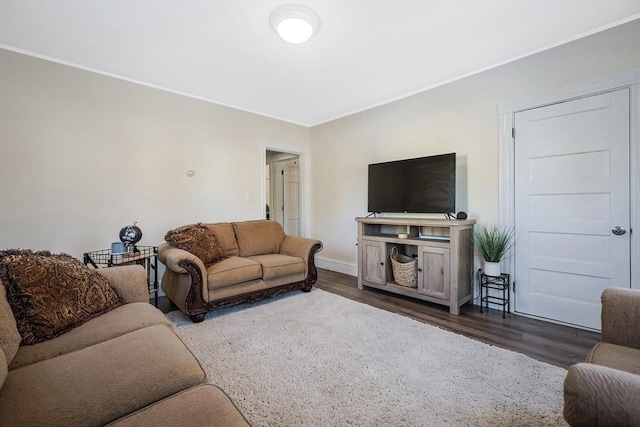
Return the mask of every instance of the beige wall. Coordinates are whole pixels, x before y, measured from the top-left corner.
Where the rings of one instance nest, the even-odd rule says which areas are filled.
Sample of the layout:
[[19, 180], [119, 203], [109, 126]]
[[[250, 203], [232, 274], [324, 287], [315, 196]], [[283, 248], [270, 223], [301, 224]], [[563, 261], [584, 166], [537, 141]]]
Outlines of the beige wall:
[[457, 152], [458, 160], [456, 207], [481, 222], [498, 221], [498, 104], [546, 92], [640, 67], [640, 20], [582, 39], [399, 101], [311, 128], [311, 185], [312, 235], [324, 241], [324, 250], [319, 255], [319, 265], [354, 274], [357, 250], [355, 217], [367, 215], [367, 165], [371, 163], [451, 152]]
[[[264, 206], [262, 202], [265, 146], [305, 153], [309, 153], [309, 132], [307, 128], [162, 91], [7, 51], [0, 50], [0, 249], [20, 247], [66, 252], [79, 257], [86, 251], [108, 247], [110, 242], [117, 241], [120, 228], [137, 220], [143, 232], [142, 244], [152, 245], [162, 242], [166, 231], [176, 226], [192, 222], [254, 219], [264, 216]], [[197, 172], [191, 179], [185, 175], [189, 168]]]
[[[263, 216], [262, 191], [264, 147], [309, 154], [311, 235], [324, 241], [324, 250], [319, 255], [319, 265], [355, 274], [356, 250], [356, 225], [353, 218], [367, 214], [367, 164], [455, 151], [459, 156], [457, 207], [483, 222], [498, 220], [498, 104], [640, 67], [640, 21], [633, 22], [415, 96], [309, 129], [18, 54], [0, 50], [0, 249], [16, 247], [64, 251], [80, 257], [83, 251], [107, 247], [110, 242], [117, 241], [119, 228], [136, 220], [144, 232], [143, 244], [160, 244], [167, 229], [189, 222], [239, 220]], [[197, 172], [192, 179], [184, 174], [189, 168]], [[244, 201], [248, 192], [252, 201]]]

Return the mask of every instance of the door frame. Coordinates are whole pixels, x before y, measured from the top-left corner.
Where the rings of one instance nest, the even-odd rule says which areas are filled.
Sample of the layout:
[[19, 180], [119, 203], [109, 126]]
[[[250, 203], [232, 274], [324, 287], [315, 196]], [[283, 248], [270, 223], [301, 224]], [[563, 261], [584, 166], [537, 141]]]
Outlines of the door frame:
[[309, 218], [309, 188], [308, 153], [296, 151], [271, 144], [266, 144], [262, 147], [261, 160], [261, 214], [260, 218], [265, 218], [266, 192], [266, 171], [267, 151], [272, 151], [294, 155], [298, 156], [299, 164], [299, 178], [301, 182], [299, 186], [300, 214], [300, 236], [305, 237], [309, 236], [309, 230], [308, 228], [310, 223]]
[[[524, 111], [625, 88], [630, 90], [630, 213], [631, 235], [631, 288], [640, 289], [640, 222], [640, 143], [640, 68], [592, 81], [538, 95], [498, 104], [499, 126], [499, 221], [501, 226], [512, 226], [515, 222], [515, 150], [513, 133], [515, 114]], [[515, 257], [510, 257], [503, 261], [503, 271], [510, 273], [517, 289], [517, 277], [513, 276], [515, 269]], [[511, 291], [511, 300], [515, 301], [513, 287]], [[511, 312], [517, 312], [517, 308], [512, 305]], [[513, 252], [518, 249], [514, 245]], [[562, 323], [546, 319], [554, 323]]]

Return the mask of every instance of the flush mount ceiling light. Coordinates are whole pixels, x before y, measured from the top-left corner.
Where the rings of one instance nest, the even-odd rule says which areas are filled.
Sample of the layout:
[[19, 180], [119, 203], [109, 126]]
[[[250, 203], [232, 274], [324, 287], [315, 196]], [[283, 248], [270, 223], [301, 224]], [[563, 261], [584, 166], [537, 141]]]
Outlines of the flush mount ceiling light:
[[285, 5], [275, 10], [272, 14], [270, 20], [272, 26], [277, 33], [287, 42], [297, 44], [305, 42], [319, 29], [320, 21], [317, 15], [311, 10], [305, 7], [297, 5]]

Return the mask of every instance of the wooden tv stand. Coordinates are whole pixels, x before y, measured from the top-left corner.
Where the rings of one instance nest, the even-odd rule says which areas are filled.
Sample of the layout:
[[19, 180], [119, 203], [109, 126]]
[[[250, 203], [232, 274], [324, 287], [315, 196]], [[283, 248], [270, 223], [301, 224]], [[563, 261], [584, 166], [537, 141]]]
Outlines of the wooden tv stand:
[[[358, 218], [358, 288], [362, 290], [366, 286], [448, 306], [451, 314], [458, 315], [460, 306], [471, 300], [473, 285], [473, 228], [476, 220], [459, 220], [408, 218]], [[417, 288], [411, 288], [399, 285], [393, 279], [392, 266], [389, 258], [394, 245], [401, 254], [417, 258], [418, 262]], [[398, 238], [401, 233], [407, 234], [408, 238]]]

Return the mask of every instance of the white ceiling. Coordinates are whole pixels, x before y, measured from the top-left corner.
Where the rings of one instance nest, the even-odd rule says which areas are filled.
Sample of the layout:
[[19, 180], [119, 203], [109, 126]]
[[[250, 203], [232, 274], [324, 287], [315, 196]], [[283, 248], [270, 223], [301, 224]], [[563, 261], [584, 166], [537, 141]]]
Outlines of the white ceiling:
[[[0, 0], [0, 47], [41, 57], [299, 124], [311, 126], [386, 103], [640, 17], [640, 0], [549, 0], [299, 1], [24, 1]], [[320, 31], [307, 43], [300, 45], [287, 44], [270, 28], [269, 17], [274, 8], [287, 3], [305, 4], [320, 16]]]

